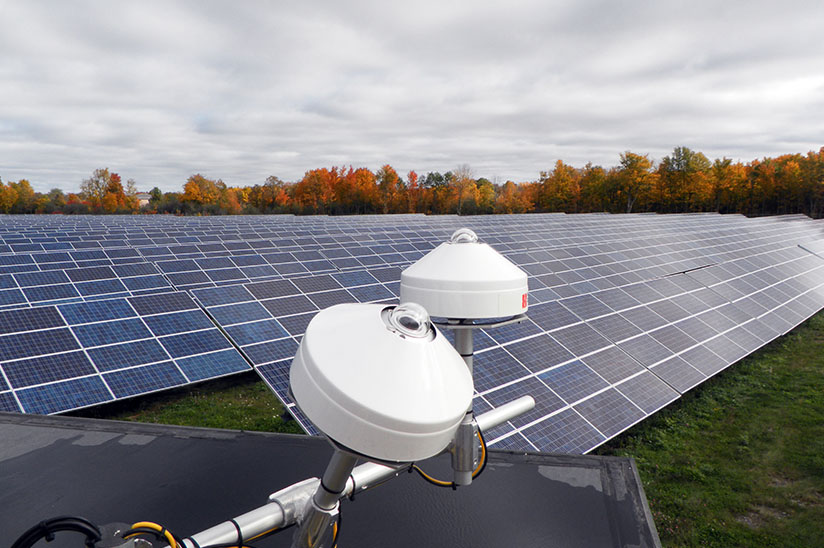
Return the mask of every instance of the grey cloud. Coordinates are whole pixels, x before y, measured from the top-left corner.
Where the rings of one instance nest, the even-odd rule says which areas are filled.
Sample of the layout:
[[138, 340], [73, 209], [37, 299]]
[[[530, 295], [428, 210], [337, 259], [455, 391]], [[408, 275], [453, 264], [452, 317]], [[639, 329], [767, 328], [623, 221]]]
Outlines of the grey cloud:
[[14, 0], [0, 4], [0, 19], [15, 22], [0, 33], [0, 174], [6, 181], [28, 177], [40, 191], [57, 185], [71, 191], [97, 167], [107, 166], [147, 187], [179, 189], [187, 176], [198, 171], [234, 184], [256, 184], [271, 174], [295, 181], [308, 169], [333, 163], [376, 168], [388, 162], [401, 172], [451, 169], [468, 162], [477, 176], [532, 181], [558, 159], [580, 166], [589, 161], [610, 167], [626, 149], [660, 158], [682, 144], [714, 157], [727, 156], [743, 160], [820, 148], [824, 55], [818, 26], [824, 13], [819, 2], [750, 3], [681, 2], [552, 2], [527, 0], [511, 2], [169, 2], [30, 2]]

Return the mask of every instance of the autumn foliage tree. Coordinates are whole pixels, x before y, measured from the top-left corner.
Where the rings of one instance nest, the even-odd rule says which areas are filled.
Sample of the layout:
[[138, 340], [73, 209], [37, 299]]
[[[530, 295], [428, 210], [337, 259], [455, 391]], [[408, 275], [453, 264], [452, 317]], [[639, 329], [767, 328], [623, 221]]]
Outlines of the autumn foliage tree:
[[[389, 163], [374, 171], [364, 167], [340, 166], [311, 169], [297, 182], [286, 182], [273, 175], [251, 186], [231, 186], [198, 173], [187, 178], [180, 192], [162, 192], [157, 186], [150, 192], [151, 200], [141, 210], [148, 213], [194, 214], [280, 213], [345, 215], [352, 214], [397, 213], [458, 214], [607, 211], [611, 213], [712, 211], [756, 215], [803, 213], [815, 217], [824, 217], [824, 148], [804, 154], [790, 154], [744, 162], [723, 158], [710, 161], [703, 153], [679, 146], [657, 163], [646, 154], [628, 151], [619, 155], [617, 166], [607, 167], [589, 164], [579, 169], [558, 159], [551, 170], [542, 172], [537, 180], [499, 184], [475, 175], [466, 163], [446, 172], [428, 171], [424, 176], [411, 169], [404, 180]], [[65, 195], [59, 188], [41, 194], [25, 179], [0, 183], [0, 213], [137, 213], [137, 184], [131, 179], [124, 185], [120, 175], [102, 167], [81, 183], [80, 193]]]

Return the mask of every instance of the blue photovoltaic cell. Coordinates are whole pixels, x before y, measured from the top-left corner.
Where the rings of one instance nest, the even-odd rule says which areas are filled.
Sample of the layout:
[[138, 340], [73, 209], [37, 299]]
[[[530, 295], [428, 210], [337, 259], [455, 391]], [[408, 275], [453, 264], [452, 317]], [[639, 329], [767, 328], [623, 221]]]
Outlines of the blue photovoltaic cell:
[[0, 337], [0, 361], [10, 360], [27, 357], [68, 351], [81, 348], [67, 327], [63, 328], [27, 333], [19, 333]]
[[88, 347], [104, 345], [146, 338], [150, 338], [152, 335], [139, 318], [120, 320], [93, 324], [89, 324], [73, 326], [72, 329], [80, 342], [84, 347]]
[[310, 300], [314, 303], [317, 308], [324, 309], [339, 304], [356, 302], [356, 299], [347, 291], [343, 289], [316, 293], [309, 295]]
[[341, 285], [348, 288], [349, 287], [359, 286], [373, 284], [377, 283], [377, 281], [368, 271], [354, 271], [352, 272], [346, 272], [333, 274], [332, 277], [336, 279]]
[[165, 273], [175, 273], [201, 270], [193, 260], [178, 260], [176, 261], [162, 261], [157, 263], [158, 268]]
[[257, 255], [242, 255], [238, 256], [231, 257], [232, 262], [236, 265], [240, 267], [254, 266], [261, 265], [267, 265], [266, 261], [261, 257]]
[[607, 387], [608, 383], [578, 359], [572, 362], [552, 369], [539, 375], [538, 378], [543, 381], [563, 399], [570, 404], [584, 398], [597, 391]]
[[633, 424], [644, 417], [644, 413], [622, 395], [614, 389], [608, 389], [574, 406], [575, 410], [607, 437], [611, 437]]
[[533, 372], [541, 371], [574, 358], [574, 356], [549, 335], [539, 335], [538, 337], [534, 337], [516, 342], [505, 347], [514, 356], [525, 366]]
[[265, 282], [251, 283], [244, 286], [256, 299], [263, 299], [300, 294], [300, 290], [289, 280], [275, 280]]
[[291, 362], [287, 361], [282, 361], [256, 366], [256, 370], [276, 393], [284, 403], [288, 404], [293, 403], [292, 399], [288, 396], [289, 384], [289, 374]]
[[288, 333], [276, 320], [270, 319], [260, 321], [227, 327], [226, 331], [230, 338], [237, 344], [241, 346], [287, 337]]
[[286, 359], [291, 359], [297, 351], [298, 345], [293, 339], [289, 338], [279, 340], [266, 342], [245, 347], [242, 349], [255, 365]]
[[156, 336], [160, 336], [212, 328], [214, 325], [202, 310], [189, 310], [191, 311], [177, 312], [154, 316], [148, 316], [143, 319], [151, 330]]
[[69, 284], [44, 286], [23, 288], [23, 293], [30, 302], [37, 302], [54, 301], [73, 298], [79, 296], [73, 285]]
[[574, 314], [557, 302], [551, 302], [534, 306], [530, 306], [527, 313], [530, 319], [545, 331], [549, 331], [581, 321]]
[[217, 329], [206, 330], [178, 335], [172, 335], [159, 339], [161, 343], [171, 355], [174, 358], [199, 354], [230, 347], [230, 343], [226, 339]]
[[70, 282], [70, 280], [63, 271], [55, 270], [48, 270], [50, 271], [23, 273], [15, 274], [14, 276], [18, 284], [22, 287], [64, 284]]
[[393, 299], [394, 295], [382, 285], [368, 285], [370, 286], [352, 287], [347, 290], [356, 298], [358, 302], [374, 302], [389, 299]]
[[136, 316], [135, 312], [125, 299], [113, 299], [109, 300], [95, 301], [83, 303], [64, 304], [57, 307], [70, 325], [97, 322], [116, 319], [123, 319]]
[[137, 297], [133, 297], [128, 300], [139, 314], [146, 315], [168, 312], [188, 310], [197, 308], [197, 306], [187, 294], [178, 292]]
[[113, 271], [121, 278], [128, 277], [153, 275], [157, 275], [158, 273], [157, 269], [150, 263], [131, 263], [133, 264], [117, 265], [112, 267]]
[[60, 380], [95, 374], [96, 371], [84, 353], [80, 351], [38, 357], [3, 363], [2, 368], [14, 388], [18, 388]]
[[20, 289], [8, 289], [6, 290], [0, 290], [0, 306], [20, 304], [27, 302], [25, 297]]
[[653, 413], [679, 397], [679, 394], [658, 377], [652, 373], [646, 371], [624, 382], [617, 387], [620, 392], [630, 400], [641, 408], [645, 413], [649, 414]]
[[598, 333], [587, 324], [576, 324], [553, 332], [553, 336], [567, 349], [577, 356], [581, 356], [599, 349], [611, 346], [610, 342]]
[[146, 276], [131, 278], [125, 278], [121, 280], [127, 288], [132, 291], [138, 291], [147, 289], [166, 288], [171, 288], [170, 284], [160, 275], [153, 275], [151, 276]]
[[534, 335], [543, 331], [529, 319], [525, 319], [519, 322], [503, 326], [485, 330], [485, 333], [497, 342], [502, 344]]
[[65, 273], [71, 281], [76, 282], [109, 279], [116, 277], [112, 269], [106, 266], [107, 267], [97, 267], [73, 269], [66, 270]]
[[187, 383], [186, 379], [177, 368], [173, 362], [168, 361], [150, 365], [127, 369], [104, 374], [103, 377], [117, 398], [121, 398], [180, 385]]
[[213, 281], [217, 282], [237, 280], [244, 280], [246, 279], [242, 272], [237, 268], [230, 268], [206, 271], [206, 275]]
[[100, 371], [107, 371], [167, 360], [170, 358], [157, 340], [151, 339], [89, 349], [87, 352]]
[[671, 356], [672, 352], [649, 335], [645, 334], [634, 338], [626, 340], [618, 345], [621, 349], [641, 363], [648, 367], [658, 362]]
[[271, 318], [271, 315], [260, 303], [254, 302], [244, 303], [210, 308], [209, 312], [218, 324], [225, 326], [245, 322]]
[[32, 257], [27, 255], [7, 255], [5, 256], [0, 256], [0, 265], [17, 265], [34, 264]]
[[227, 286], [216, 288], [208, 288], [195, 290], [191, 293], [205, 306], [210, 307], [218, 305], [241, 303], [254, 300], [254, 297], [241, 285]]
[[338, 289], [342, 286], [330, 275], [319, 275], [321, 276], [316, 276], [301, 278], [296, 278], [291, 280], [303, 293], [308, 293]]
[[246, 371], [252, 369], [249, 365], [234, 348], [224, 351], [211, 353], [182, 359], [177, 359], [176, 362], [181, 369], [192, 382], [200, 380], [242, 371]]
[[502, 348], [495, 348], [489, 351], [474, 355], [474, 381], [476, 389], [480, 392], [488, 390], [514, 380], [522, 378], [530, 374], [530, 371], [523, 366]]
[[174, 286], [178, 288], [187, 287], [209, 287], [214, 285], [211, 279], [202, 271], [198, 271], [194, 272], [191, 272], [175, 274], [167, 274], [168, 278]]
[[127, 292], [127, 289], [119, 280], [114, 279], [110, 280], [103, 280], [79, 283], [74, 284], [81, 295], [86, 296], [119, 293], [123, 293]]
[[[525, 429], [522, 433], [544, 452], [574, 454], [580, 454], [590, 450], [607, 439], [572, 409], [565, 409], [560, 412]], [[495, 448], [500, 448], [496, 443]]]
[[535, 451], [535, 447], [519, 432], [514, 432], [512, 435], [494, 442], [494, 448], [499, 450], [516, 451]]
[[614, 384], [640, 371], [644, 371], [644, 367], [634, 359], [617, 347], [612, 346], [582, 359], [585, 364], [610, 383]]
[[0, 334], [4, 334], [63, 326], [66, 324], [54, 307], [38, 307], [40, 308], [23, 309], [0, 312]]
[[535, 400], [535, 408], [511, 420], [516, 427], [520, 427], [545, 416], [563, 407], [565, 403], [537, 379], [531, 377], [524, 380], [482, 395], [496, 408], [523, 395], [531, 395]]
[[11, 275], [0, 275], [0, 289], [5, 289], [16, 288], [17, 284]]
[[317, 306], [313, 303], [305, 296], [301, 295], [285, 297], [262, 301], [262, 303], [273, 316], [277, 317], [302, 313], [318, 310]]
[[10, 392], [0, 392], [0, 411], [5, 412], [20, 412], [20, 409], [12, 393]]
[[240, 270], [244, 276], [250, 279], [259, 278], [274, 278], [279, 276], [276, 270], [272, 267], [268, 265], [263, 265], [259, 266], [255, 266], [241, 267]]
[[312, 312], [300, 315], [283, 317], [278, 319], [281, 324], [291, 335], [296, 336], [301, 335], [305, 332], [306, 328], [315, 314], [315, 312]]
[[29, 413], [48, 414], [79, 408], [111, 400], [112, 397], [100, 377], [85, 377], [56, 383], [23, 389], [16, 392], [25, 412]]

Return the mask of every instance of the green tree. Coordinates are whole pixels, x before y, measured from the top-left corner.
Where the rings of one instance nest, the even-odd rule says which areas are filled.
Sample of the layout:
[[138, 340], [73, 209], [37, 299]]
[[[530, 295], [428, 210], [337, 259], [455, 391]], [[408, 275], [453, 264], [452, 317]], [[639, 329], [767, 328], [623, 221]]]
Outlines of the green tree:
[[651, 188], [655, 177], [651, 174], [652, 164], [647, 155], [641, 155], [626, 151], [620, 155], [620, 167], [617, 171], [614, 180], [615, 185], [613, 189], [617, 198], [625, 200], [626, 206], [626, 213], [631, 213], [634, 206], [639, 197], [647, 193]]
[[659, 166], [659, 174], [666, 203], [662, 204], [666, 210], [681, 211], [690, 211], [700, 209], [701, 202], [707, 199], [711, 193], [709, 182], [711, 163], [703, 153], [693, 151], [687, 147], [676, 147], [671, 155], [663, 158]]

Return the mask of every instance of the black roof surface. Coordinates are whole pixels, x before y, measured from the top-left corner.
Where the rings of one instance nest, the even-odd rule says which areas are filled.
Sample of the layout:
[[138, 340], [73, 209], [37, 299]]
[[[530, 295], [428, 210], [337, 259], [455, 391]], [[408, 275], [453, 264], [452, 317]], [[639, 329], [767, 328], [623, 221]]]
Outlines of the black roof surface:
[[[44, 519], [63, 514], [80, 515], [100, 525], [112, 522], [156, 521], [181, 536], [187, 536], [264, 504], [269, 494], [303, 478], [322, 475], [332, 447], [324, 440], [316, 437], [141, 424], [80, 418], [0, 413], [0, 545], [10, 545], [23, 531]], [[486, 472], [471, 486], [453, 490], [436, 488], [408, 473], [342, 504], [341, 546], [375, 547], [468, 546], [476, 547], [563, 546], [660, 546], [633, 460], [625, 458], [516, 453], [491, 450]], [[253, 543], [258, 547], [288, 546], [293, 532], [287, 531]], [[82, 536], [63, 532], [47, 547], [82, 546]], [[444, 462], [425, 462], [421, 466], [438, 472]]]

